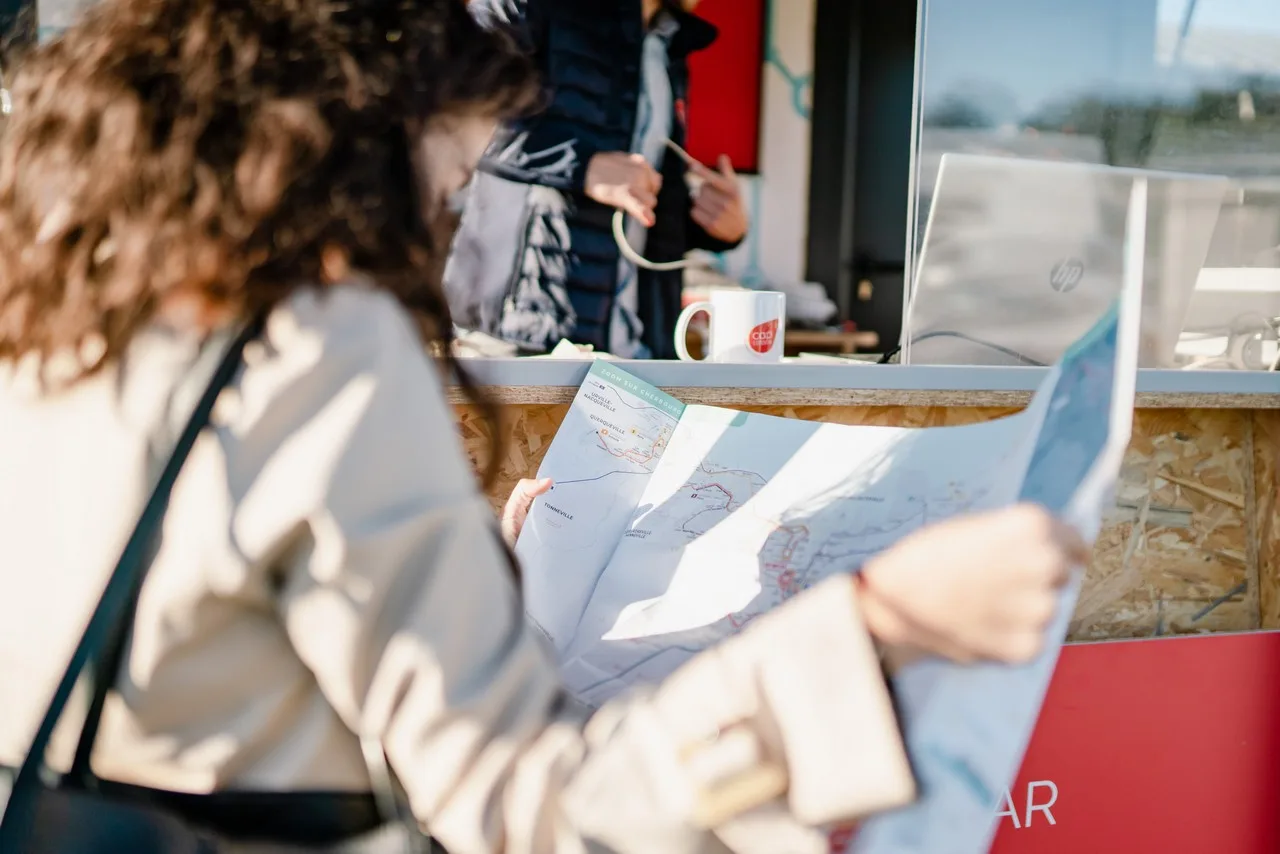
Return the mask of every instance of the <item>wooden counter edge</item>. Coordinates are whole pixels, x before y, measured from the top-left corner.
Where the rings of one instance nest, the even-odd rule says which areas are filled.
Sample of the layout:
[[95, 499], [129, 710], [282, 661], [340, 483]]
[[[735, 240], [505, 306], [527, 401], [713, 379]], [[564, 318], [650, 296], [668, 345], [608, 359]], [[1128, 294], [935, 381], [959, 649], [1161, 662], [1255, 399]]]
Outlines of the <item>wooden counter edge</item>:
[[[1023, 406], [1031, 399], [1031, 393], [1024, 391], [861, 389], [748, 388], [740, 387], [675, 387], [663, 389], [684, 403], [726, 406], [920, 406], [943, 407], [1003, 407]], [[1145, 409], [1218, 409], [1267, 410], [1280, 409], [1280, 394], [1183, 393], [1179, 392], [1138, 392], [1135, 406]], [[488, 386], [483, 390], [496, 403], [506, 405], [539, 405], [566, 404], [572, 401], [578, 388], [567, 386]], [[458, 387], [449, 387], [447, 400], [454, 405], [469, 402]]]

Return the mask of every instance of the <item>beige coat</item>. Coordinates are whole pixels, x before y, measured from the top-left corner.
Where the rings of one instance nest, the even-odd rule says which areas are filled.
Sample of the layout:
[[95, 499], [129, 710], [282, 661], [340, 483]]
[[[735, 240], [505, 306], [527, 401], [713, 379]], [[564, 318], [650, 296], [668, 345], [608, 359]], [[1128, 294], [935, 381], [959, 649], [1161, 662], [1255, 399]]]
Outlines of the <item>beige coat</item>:
[[[899, 803], [911, 796], [911, 780], [870, 642], [855, 616], [854, 587], [844, 578], [815, 589], [689, 666], [661, 688], [608, 706], [587, 722], [566, 703], [547, 649], [527, 626], [486, 505], [463, 458], [436, 370], [425, 357], [405, 312], [384, 295], [351, 285], [324, 296], [302, 292], [272, 314], [263, 340], [248, 346], [242, 378], [222, 398], [176, 485], [158, 554], [142, 595], [126, 667], [106, 710], [94, 765], [99, 776], [194, 793], [222, 788], [367, 790], [368, 778], [356, 734], [380, 738], [415, 810], [452, 854], [496, 851], [544, 854], [607, 850], [623, 852], [824, 851], [822, 838], [802, 823]], [[57, 395], [38, 395], [11, 365], [0, 376], [0, 763], [18, 763], [147, 492], [219, 354], [191, 337], [157, 328], [138, 338], [125, 364]]]

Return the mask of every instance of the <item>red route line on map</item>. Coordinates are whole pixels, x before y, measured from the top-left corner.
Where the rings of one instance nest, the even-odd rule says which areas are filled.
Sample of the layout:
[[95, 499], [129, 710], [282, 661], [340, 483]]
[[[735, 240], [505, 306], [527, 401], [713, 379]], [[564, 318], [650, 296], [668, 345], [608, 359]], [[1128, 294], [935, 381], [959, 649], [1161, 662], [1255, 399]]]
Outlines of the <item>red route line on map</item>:
[[732, 505], [734, 501], [733, 493], [728, 490], [721, 483], [711, 483], [692, 487], [692, 492], [697, 493], [704, 489], [709, 489], [713, 488], [718, 489], [729, 499], [729, 505]]
[[[794, 587], [799, 574], [790, 564], [797, 547], [796, 540], [811, 533], [807, 525], [775, 526], [774, 534], [785, 530], [790, 536], [780, 556], [780, 562], [771, 562], [764, 565], [765, 570], [778, 572], [775, 583], [785, 600], [795, 593]], [[725, 615], [736, 631], [741, 629], [760, 615], [756, 614], [741, 616], [741, 611]], [[728, 491], [718, 484], [709, 484], [720, 489], [728, 495]]]
[[633, 456], [633, 454], [642, 454], [642, 452], [631, 449], [623, 451], [616, 451], [608, 446], [603, 433], [597, 433], [601, 448], [616, 458], [625, 459], [638, 465], [643, 465], [656, 459], [658, 446], [664, 443], [662, 438], [655, 439], [646, 456], [642, 457]]

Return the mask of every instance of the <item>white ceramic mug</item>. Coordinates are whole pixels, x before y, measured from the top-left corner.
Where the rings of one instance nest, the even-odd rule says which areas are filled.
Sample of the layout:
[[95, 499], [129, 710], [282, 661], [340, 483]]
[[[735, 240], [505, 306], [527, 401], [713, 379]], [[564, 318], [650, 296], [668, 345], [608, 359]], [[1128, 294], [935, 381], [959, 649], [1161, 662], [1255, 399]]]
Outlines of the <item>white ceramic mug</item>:
[[708, 313], [710, 332], [705, 361], [724, 363], [776, 363], [782, 360], [784, 349], [785, 311], [785, 294], [780, 292], [730, 289], [711, 290], [709, 300], [693, 303], [683, 310], [676, 323], [674, 344], [680, 360], [695, 361], [686, 348], [686, 338], [690, 321], [699, 311]]

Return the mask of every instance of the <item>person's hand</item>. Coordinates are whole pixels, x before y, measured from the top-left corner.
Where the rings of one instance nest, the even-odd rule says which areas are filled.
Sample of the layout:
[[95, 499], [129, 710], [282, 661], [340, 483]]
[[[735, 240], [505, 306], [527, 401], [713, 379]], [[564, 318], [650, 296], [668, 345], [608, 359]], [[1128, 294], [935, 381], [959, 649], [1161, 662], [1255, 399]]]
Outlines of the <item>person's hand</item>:
[[693, 199], [692, 219], [713, 238], [733, 244], [745, 237], [749, 227], [749, 220], [741, 196], [737, 176], [728, 157], [723, 154], [719, 160], [719, 172], [700, 164], [693, 164], [693, 173], [703, 180]]
[[888, 660], [900, 662], [916, 655], [934, 655], [966, 663], [980, 659], [1023, 664], [1038, 655], [1044, 644], [1045, 631], [1056, 611], [1059, 590], [1069, 579], [1073, 568], [1086, 564], [1090, 550], [1077, 533], [1038, 506], [1020, 505], [996, 511], [948, 520], [919, 530], [867, 564], [862, 571], [859, 602], [869, 630], [887, 649]]
[[585, 194], [599, 203], [622, 210], [648, 227], [654, 226], [655, 220], [654, 211], [662, 184], [661, 176], [642, 155], [619, 152], [595, 154], [588, 163], [585, 179]]
[[505, 506], [501, 521], [502, 536], [510, 547], [514, 547], [533, 503], [535, 499], [549, 491], [553, 484], [551, 479], [545, 478], [540, 480], [523, 479], [516, 485]]

